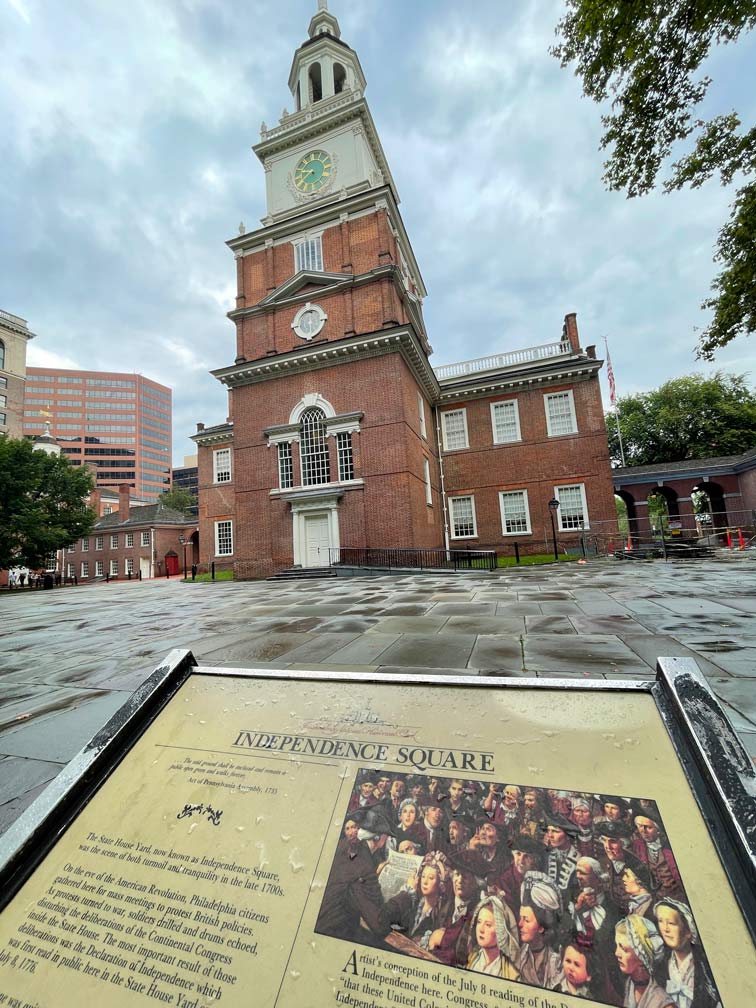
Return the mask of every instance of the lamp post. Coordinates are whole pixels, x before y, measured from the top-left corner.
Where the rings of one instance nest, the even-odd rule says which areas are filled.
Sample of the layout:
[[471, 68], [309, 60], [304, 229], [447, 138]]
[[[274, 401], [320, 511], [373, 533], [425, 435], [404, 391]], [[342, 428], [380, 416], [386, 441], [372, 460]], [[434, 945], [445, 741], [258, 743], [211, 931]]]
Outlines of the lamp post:
[[554, 497], [548, 502], [548, 506], [550, 515], [552, 532], [552, 538], [555, 562], [559, 560], [556, 533], [555, 516], [560, 506], [560, 501]]
[[186, 555], [186, 540], [183, 532], [179, 537], [179, 543], [181, 544], [183, 552], [183, 575], [185, 581], [187, 578]]

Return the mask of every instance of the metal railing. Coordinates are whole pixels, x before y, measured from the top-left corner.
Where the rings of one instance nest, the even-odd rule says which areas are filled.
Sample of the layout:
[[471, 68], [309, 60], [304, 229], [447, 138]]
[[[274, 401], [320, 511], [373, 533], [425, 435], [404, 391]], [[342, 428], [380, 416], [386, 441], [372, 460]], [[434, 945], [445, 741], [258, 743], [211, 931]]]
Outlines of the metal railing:
[[571, 345], [567, 342], [562, 341], [530, 347], [518, 350], [445, 365], [434, 368], [434, 372], [439, 380], [449, 379], [479, 372], [500, 369], [550, 358], [568, 355], [573, 352]]
[[475, 550], [411, 549], [379, 548], [360, 548], [343, 547], [336, 549], [329, 549], [329, 566], [340, 566], [392, 570], [410, 569], [417, 570], [485, 570], [492, 571], [496, 569], [498, 557], [496, 551]]

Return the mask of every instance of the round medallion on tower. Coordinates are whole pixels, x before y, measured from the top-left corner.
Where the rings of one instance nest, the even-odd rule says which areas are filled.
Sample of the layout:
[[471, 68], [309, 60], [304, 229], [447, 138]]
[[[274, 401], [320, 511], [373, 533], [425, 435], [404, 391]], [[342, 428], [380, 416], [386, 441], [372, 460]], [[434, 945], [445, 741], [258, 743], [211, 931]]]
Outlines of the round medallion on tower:
[[332, 158], [326, 151], [318, 149], [307, 153], [299, 161], [295, 167], [293, 175], [294, 185], [299, 192], [305, 195], [312, 195], [325, 189], [332, 181], [335, 171], [335, 166]]
[[308, 341], [314, 338], [323, 328], [327, 319], [327, 315], [319, 305], [314, 305], [308, 302], [299, 310], [295, 316], [291, 326], [295, 333], [301, 338]]

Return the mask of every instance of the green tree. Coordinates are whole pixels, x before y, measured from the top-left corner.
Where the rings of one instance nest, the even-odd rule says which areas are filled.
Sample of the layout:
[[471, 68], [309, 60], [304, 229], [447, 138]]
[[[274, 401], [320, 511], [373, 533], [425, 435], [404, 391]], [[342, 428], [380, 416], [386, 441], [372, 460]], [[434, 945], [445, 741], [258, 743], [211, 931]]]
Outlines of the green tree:
[[0, 437], [0, 569], [21, 565], [34, 569], [42, 567], [50, 553], [65, 547], [90, 532], [96, 519], [86, 499], [94, 486], [89, 469], [72, 466], [65, 456], [56, 457], [34, 449], [32, 442]]
[[725, 186], [737, 176], [746, 183], [736, 192], [729, 221], [720, 233], [714, 258], [723, 268], [712, 284], [712, 295], [701, 306], [714, 312], [712, 320], [700, 338], [698, 356], [708, 359], [738, 335], [756, 332], [756, 179], [756, 127], [744, 128], [736, 111], [707, 120], [694, 118], [694, 112], [705, 96], [712, 79], [699, 72], [712, 47], [732, 42], [756, 25], [756, 0], [566, 0], [568, 12], [555, 29], [562, 40], [551, 50], [564, 67], [576, 62], [576, 75], [582, 78], [584, 94], [597, 102], [611, 101], [611, 111], [602, 117], [604, 133], [600, 146], [610, 151], [603, 178], [609, 190], [624, 190], [630, 198], [653, 190], [663, 166], [677, 143], [687, 142], [691, 149], [672, 165], [662, 188], [668, 192], [688, 186], [696, 188], [717, 174]]
[[[674, 379], [649, 392], [620, 398], [618, 402], [618, 415], [627, 466], [640, 465], [688, 459], [734, 455], [752, 448], [756, 442], [756, 397], [746, 383], [744, 376], [716, 372], [710, 376], [695, 374]], [[615, 414], [606, 414], [611, 458], [619, 463], [620, 453]]]
[[174, 486], [170, 491], [166, 491], [160, 496], [159, 501], [165, 506], [182, 513], [187, 513], [189, 509], [197, 504], [197, 498], [191, 494], [185, 488], [178, 486]]

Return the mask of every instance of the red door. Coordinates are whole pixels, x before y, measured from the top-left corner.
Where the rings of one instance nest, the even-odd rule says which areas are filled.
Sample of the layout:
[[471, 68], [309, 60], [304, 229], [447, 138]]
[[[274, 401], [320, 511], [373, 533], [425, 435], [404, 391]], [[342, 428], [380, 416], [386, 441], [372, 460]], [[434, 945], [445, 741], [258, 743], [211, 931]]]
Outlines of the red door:
[[177, 554], [166, 554], [165, 559], [166, 569], [169, 575], [172, 576], [179, 574], [179, 562]]

